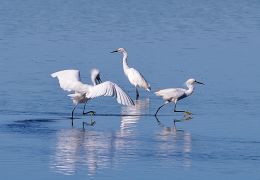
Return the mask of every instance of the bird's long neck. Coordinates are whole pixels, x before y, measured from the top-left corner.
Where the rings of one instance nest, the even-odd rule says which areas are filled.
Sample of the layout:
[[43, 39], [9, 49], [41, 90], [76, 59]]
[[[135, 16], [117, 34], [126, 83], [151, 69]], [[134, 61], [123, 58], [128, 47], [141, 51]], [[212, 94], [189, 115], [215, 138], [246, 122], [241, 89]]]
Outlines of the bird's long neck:
[[188, 96], [192, 94], [194, 90], [194, 85], [189, 85], [191, 84], [187, 85], [188, 89], [186, 90], [185, 94]]
[[123, 54], [123, 69], [125, 74], [126, 74], [128, 69], [129, 69], [129, 67], [127, 63], [127, 59], [128, 55], [127, 52], [124, 51]]
[[96, 80], [96, 78], [95, 77], [91, 77], [91, 80], [94, 86], [96, 86], [97, 85]]

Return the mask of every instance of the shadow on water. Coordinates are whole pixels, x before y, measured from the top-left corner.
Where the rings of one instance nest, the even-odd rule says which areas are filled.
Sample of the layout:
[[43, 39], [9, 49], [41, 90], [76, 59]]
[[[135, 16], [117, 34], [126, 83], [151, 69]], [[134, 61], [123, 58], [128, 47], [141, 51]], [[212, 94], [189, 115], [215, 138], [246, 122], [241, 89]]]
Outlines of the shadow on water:
[[57, 130], [51, 129], [48, 127], [48, 123], [51, 123], [56, 121], [58, 119], [47, 119], [41, 118], [39, 119], [32, 119], [16, 120], [12, 123], [11, 123], [4, 125], [3, 129], [6, 131], [9, 131], [24, 134], [35, 134], [33, 133], [40, 134], [46, 134], [55, 132]]
[[27, 110], [26, 111], [12, 110], [0, 110], [0, 113], [3, 115], [36, 115], [47, 116], [45, 115], [50, 116], [60, 116], [58, 117], [62, 116], [64, 117], [68, 116], [68, 113], [57, 112], [49, 111], [37, 111], [39, 112]]

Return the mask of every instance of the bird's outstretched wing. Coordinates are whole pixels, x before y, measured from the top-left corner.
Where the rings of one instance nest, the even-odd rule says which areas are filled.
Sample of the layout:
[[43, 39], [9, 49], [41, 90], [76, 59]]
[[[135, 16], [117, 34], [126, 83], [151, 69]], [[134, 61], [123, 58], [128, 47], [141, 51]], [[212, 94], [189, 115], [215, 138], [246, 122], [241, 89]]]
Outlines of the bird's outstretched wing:
[[118, 85], [112, 82], [108, 81], [107, 81], [105, 82], [104, 82], [95, 86], [92, 86], [86, 94], [86, 97], [91, 99], [96, 97], [103, 96], [111, 96], [116, 97], [118, 103], [124, 105], [134, 105], [134, 103], [133, 101], [128, 94], [121, 89]]
[[80, 79], [80, 71], [78, 70], [63, 70], [51, 74], [52, 77], [55, 78], [57, 77], [59, 81], [60, 86], [63, 90], [71, 92], [72, 91], [81, 93], [85, 93], [88, 90], [89, 86], [90, 85], [84, 84], [82, 83]]

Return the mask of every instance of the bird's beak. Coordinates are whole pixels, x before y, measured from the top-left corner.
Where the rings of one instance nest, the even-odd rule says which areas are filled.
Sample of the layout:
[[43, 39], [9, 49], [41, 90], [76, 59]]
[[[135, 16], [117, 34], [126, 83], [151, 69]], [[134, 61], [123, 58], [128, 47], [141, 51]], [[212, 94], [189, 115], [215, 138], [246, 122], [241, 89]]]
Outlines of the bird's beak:
[[195, 81], [196, 83], [200, 84], [205, 85], [205, 84], [201, 82]]
[[119, 52], [116, 50], [113, 51], [109, 53], [112, 53]]

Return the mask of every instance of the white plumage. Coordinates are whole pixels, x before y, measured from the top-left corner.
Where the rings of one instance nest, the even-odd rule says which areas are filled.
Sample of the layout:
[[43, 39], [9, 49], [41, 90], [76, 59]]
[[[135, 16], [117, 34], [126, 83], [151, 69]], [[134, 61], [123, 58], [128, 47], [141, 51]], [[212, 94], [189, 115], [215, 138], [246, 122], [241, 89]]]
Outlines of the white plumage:
[[160, 96], [166, 101], [173, 101], [178, 100], [182, 97], [186, 96], [185, 91], [186, 93], [186, 89], [178, 88], [169, 88], [167, 89], [163, 89], [156, 92], [154, 93], [158, 96]]
[[133, 101], [128, 94], [121, 89], [118, 85], [110, 81], [105, 81], [107, 82], [99, 83], [101, 82], [99, 70], [95, 69], [94, 68], [91, 72], [91, 79], [94, 85], [90, 85], [82, 83], [80, 77], [80, 71], [78, 70], [64, 70], [56, 72], [50, 75], [54, 78], [58, 78], [60, 86], [63, 90], [70, 92], [74, 92], [73, 93], [68, 95], [72, 99], [74, 104], [76, 104], [72, 112], [72, 120], [73, 118], [73, 113], [76, 107], [79, 103], [85, 103], [91, 99], [101, 96], [111, 96], [116, 97], [118, 103], [124, 105], [134, 105]]
[[119, 48], [116, 50], [110, 53], [119, 52], [123, 54], [123, 68], [124, 72], [128, 79], [130, 83], [134, 86], [135, 86], [136, 90], [136, 98], [137, 100], [139, 96], [138, 87], [143, 88], [148, 91], [152, 90], [151, 89], [150, 84], [146, 81], [144, 77], [140, 72], [133, 68], [130, 68], [127, 63], [127, 59], [128, 55], [125, 49], [123, 48]]
[[63, 71], [59, 71], [52, 74], [50, 75], [54, 78], [58, 77], [60, 87], [64, 90], [67, 91], [71, 92], [72, 91], [76, 92], [83, 93], [90, 87], [90, 85], [84, 84], [81, 82], [80, 75], [80, 71], [78, 70], [61, 70]]
[[158, 108], [155, 114], [156, 116], [158, 112], [164, 105], [165, 105], [171, 102], [173, 102], [175, 104], [174, 108], [174, 112], [184, 112], [186, 111], [182, 111], [176, 110], [176, 106], [177, 102], [178, 101], [184, 98], [189, 96], [193, 93], [194, 89], [194, 85], [197, 83], [198, 84], [204, 84], [200, 82], [199, 82], [194, 79], [188, 79], [186, 82], [188, 89], [178, 88], [173, 88], [163, 89], [156, 92], [154, 93], [158, 96], [161, 96], [165, 102], [165, 103]]

